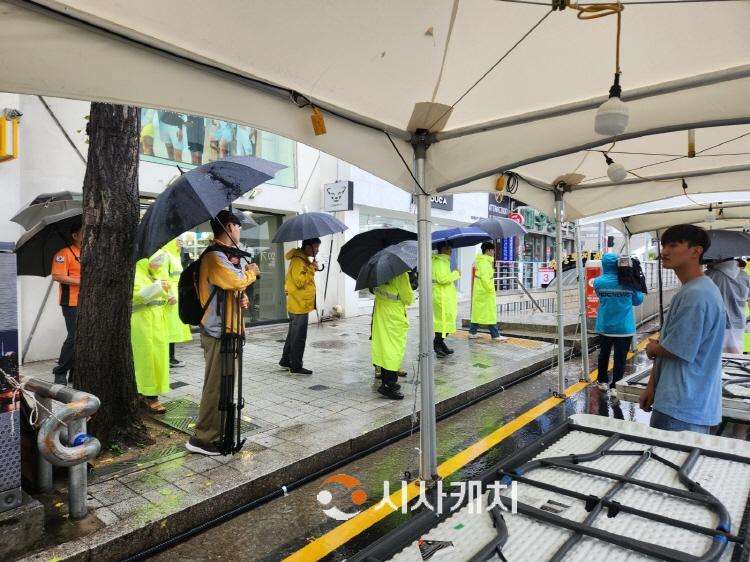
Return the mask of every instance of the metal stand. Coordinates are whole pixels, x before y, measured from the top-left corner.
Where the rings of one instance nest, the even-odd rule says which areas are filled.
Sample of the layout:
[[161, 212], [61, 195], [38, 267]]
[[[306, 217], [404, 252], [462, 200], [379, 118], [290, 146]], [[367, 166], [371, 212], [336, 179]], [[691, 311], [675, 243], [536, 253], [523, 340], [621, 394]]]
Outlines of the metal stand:
[[51, 278], [50, 281], [42, 301], [31, 330], [24, 344], [21, 360], [21, 364], [25, 363], [25, 358], [27, 354], [33, 337], [37, 328], [51, 291], [54, 282]]
[[557, 395], [563, 398], [565, 389], [564, 328], [563, 303], [562, 257], [563, 243], [562, 235], [563, 209], [563, 195], [562, 186], [557, 186], [555, 190], [555, 215], [557, 223], [556, 226], [556, 261], [557, 265], [556, 280], [557, 305], [558, 337], [558, 347], [557, 351], [558, 365], [558, 388]]
[[582, 249], [580, 235], [580, 222], [577, 222], [575, 228], [576, 267], [578, 279], [579, 297], [579, 308], [581, 331], [581, 341], [582, 373], [581, 380], [588, 380], [588, 376], [590, 372], [589, 357], [588, 330], [586, 312], [586, 279], [582, 264]]
[[[420, 330], [419, 353], [419, 371], [421, 395], [420, 434], [420, 478], [427, 483], [437, 480], [436, 421], [434, 387], [434, 356], [432, 348], [433, 335], [433, 317], [431, 255], [431, 204], [429, 196], [420, 190], [415, 195], [417, 207], [418, 243], [419, 299]], [[424, 188], [426, 152], [428, 147], [426, 140], [422, 137], [414, 144], [415, 164], [415, 176], [418, 184]]]

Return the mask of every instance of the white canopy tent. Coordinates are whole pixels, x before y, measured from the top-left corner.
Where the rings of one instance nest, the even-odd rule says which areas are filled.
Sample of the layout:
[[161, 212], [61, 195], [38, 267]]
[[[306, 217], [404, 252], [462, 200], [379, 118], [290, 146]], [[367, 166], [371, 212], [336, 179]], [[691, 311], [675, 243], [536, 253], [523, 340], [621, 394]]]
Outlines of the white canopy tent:
[[[212, 6], [167, 0], [148, 2], [144, 0], [0, 0], [0, 50], [0, 90], [162, 108], [248, 124], [291, 138], [343, 159], [417, 195], [422, 275], [430, 278], [428, 194], [494, 190], [498, 174], [514, 170], [530, 180], [514, 185], [514, 196], [528, 204], [562, 216], [562, 191], [553, 188], [554, 178], [575, 168], [565, 157], [613, 142], [593, 132], [595, 110], [605, 99], [614, 73], [615, 17], [580, 21], [573, 10], [551, 11], [549, 5], [518, 4], [492, 0], [438, 0], [429, 3], [332, 1], [318, 2], [226, 0]], [[750, 1], [672, 3], [655, 0], [652, 4], [624, 5], [621, 55], [623, 98], [630, 110], [630, 124], [616, 145], [638, 137], [695, 129], [709, 131], [750, 124]], [[619, 186], [593, 180], [565, 194], [568, 220], [683, 193], [681, 182], [660, 183], [634, 178]], [[422, 478], [432, 478], [436, 468], [431, 341], [431, 286], [425, 283], [421, 290]], [[746, 159], [727, 167], [719, 159], [693, 169], [665, 170], [660, 179], [687, 178], [691, 193], [745, 190], [750, 164]], [[325, 115], [328, 134], [315, 136], [310, 124], [311, 104]]]
[[609, 225], [628, 235], [649, 232], [657, 233], [673, 225], [680, 224], [693, 224], [709, 230], [720, 229], [741, 229], [750, 227], [750, 206], [746, 203], [709, 204], [695, 205], [690, 207], [665, 210], [619, 218], [608, 221]]

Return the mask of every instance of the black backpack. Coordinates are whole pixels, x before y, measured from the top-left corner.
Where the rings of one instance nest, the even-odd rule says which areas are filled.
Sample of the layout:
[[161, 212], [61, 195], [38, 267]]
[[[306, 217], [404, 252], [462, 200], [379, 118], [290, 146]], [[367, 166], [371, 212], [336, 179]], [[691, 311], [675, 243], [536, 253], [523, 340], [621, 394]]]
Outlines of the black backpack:
[[618, 259], [618, 283], [634, 290], [648, 294], [648, 290], [644, 273], [641, 266], [640, 261], [636, 258], [622, 257]]
[[178, 283], [178, 314], [180, 319], [184, 324], [191, 325], [200, 325], [206, 310], [211, 301], [214, 297], [218, 288], [214, 288], [205, 306], [201, 306], [198, 289], [200, 266], [203, 256], [208, 252], [221, 250], [210, 245], [199, 257], [197, 260], [189, 264], [181, 273]]

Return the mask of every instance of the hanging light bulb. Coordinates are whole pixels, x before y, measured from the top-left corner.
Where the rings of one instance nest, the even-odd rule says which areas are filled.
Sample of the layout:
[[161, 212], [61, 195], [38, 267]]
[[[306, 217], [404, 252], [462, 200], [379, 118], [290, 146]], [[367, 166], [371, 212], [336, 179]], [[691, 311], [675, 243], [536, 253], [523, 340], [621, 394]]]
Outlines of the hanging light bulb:
[[626, 130], [629, 119], [629, 110], [627, 106], [621, 99], [621, 88], [619, 82], [620, 72], [615, 74], [613, 86], [609, 90], [610, 95], [609, 99], [602, 104], [598, 109], [595, 119], [595, 133], [607, 136], [617, 136], [622, 134]]
[[614, 161], [605, 153], [603, 153], [605, 160], [608, 165], [607, 171], [607, 175], [612, 182], [617, 183], [624, 181], [628, 175], [627, 171], [623, 165]]
[[712, 207], [710, 203], [709, 208], [709, 209], [707, 213], [704, 218], [704, 222], [709, 222], [707, 223], [715, 222], [717, 218], [717, 217], [714, 213]]

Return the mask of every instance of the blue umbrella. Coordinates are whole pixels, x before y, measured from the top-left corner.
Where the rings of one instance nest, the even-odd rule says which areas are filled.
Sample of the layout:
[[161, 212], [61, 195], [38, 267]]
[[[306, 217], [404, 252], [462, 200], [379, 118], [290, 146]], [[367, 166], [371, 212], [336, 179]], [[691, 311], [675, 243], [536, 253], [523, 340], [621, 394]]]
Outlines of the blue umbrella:
[[307, 212], [294, 217], [284, 222], [278, 230], [272, 241], [273, 243], [284, 242], [297, 241], [320, 237], [338, 232], [342, 232], [348, 229], [346, 225], [330, 214], [322, 212]]
[[199, 166], [181, 175], [160, 194], [146, 212], [139, 226], [136, 238], [137, 250], [137, 258], [148, 257], [177, 236], [213, 218], [219, 212], [248, 191], [270, 179], [285, 166], [255, 157], [229, 157]]
[[439, 243], [446, 242], [450, 244], [453, 248], [457, 248], [473, 246], [483, 242], [492, 240], [491, 236], [481, 229], [476, 227], [457, 227], [436, 231], [432, 233], [432, 245], [434, 246]]

